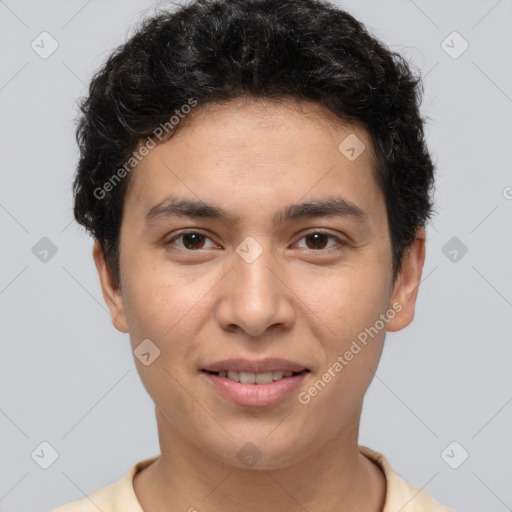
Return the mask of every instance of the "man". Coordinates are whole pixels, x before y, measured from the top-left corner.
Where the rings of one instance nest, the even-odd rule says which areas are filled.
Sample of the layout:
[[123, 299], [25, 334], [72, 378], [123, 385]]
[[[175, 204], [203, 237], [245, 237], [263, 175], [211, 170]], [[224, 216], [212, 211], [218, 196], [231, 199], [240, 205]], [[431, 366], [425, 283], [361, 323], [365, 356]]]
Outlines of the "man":
[[112, 55], [93, 79], [77, 132], [81, 153], [75, 185], [75, 217], [95, 238], [93, 254], [105, 299], [117, 330], [129, 334], [140, 378], [154, 402], [162, 455], [139, 462], [120, 480], [56, 511], [146, 512], [151, 511], [335, 511], [450, 511], [394, 472], [383, 455], [357, 443], [363, 399], [378, 365], [387, 331], [401, 330], [412, 321], [425, 255], [425, 224], [430, 215], [434, 168], [424, 141], [423, 122], [419, 114], [420, 80], [412, 75], [405, 61], [369, 35], [361, 23], [333, 5], [316, 0], [197, 0], [182, 8], [147, 19], [132, 38]]

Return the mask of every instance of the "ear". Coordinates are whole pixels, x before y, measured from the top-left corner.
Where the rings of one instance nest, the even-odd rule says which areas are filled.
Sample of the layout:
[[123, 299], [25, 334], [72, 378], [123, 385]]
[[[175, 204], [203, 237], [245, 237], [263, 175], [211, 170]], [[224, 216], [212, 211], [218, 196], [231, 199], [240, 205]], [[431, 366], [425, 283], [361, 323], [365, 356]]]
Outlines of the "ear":
[[98, 240], [95, 240], [93, 251], [93, 256], [99, 277], [103, 296], [111, 315], [112, 322], [115, 328], [121, 332], [125, 333], [129, 332], [122, 293], [119, 287], [115, 284], [112, 273], [105, 261], [104, 253]]
[[402, 329], [411, 323], [414, 317], [415, 311], [415, 305], [425, 259], [425, 244], [426, 236], [424, 227], [420, 227], [417, 232], [415, 241], [404, 254], [402, 262], [402, 268], [395, 282], [389, 308], [394, 304], [397, 315], [387, 323], [387, 331], [394, 332]]

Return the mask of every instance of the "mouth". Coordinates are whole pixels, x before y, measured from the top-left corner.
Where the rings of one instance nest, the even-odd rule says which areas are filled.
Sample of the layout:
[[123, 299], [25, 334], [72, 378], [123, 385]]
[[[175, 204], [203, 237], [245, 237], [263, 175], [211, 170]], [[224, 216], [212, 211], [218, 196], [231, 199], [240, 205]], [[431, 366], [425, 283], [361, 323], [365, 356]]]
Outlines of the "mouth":
[[264, 385], [306, 373], [310, 373], [310, 369], [306, 369], [297, 372], [280, 370], [258, 373], [228, 370], [217, 371], [201, 370], [204, 372], [211, 375], [216, 375], [217, 377], [229, 379], [234, 382], [245, 384]]
[[301, 385], [311, 370], [302, 365], [282, 359], [267, 359], [258, 361], [242, 359], [232, 359], [215, 363], [200, 370], [200, 375], [204, 376], [205, 380], [214, 392], [225, 399], [239, 406], [250, 407], [262, 407], [269, 406], [283, 400], [293, 394]]

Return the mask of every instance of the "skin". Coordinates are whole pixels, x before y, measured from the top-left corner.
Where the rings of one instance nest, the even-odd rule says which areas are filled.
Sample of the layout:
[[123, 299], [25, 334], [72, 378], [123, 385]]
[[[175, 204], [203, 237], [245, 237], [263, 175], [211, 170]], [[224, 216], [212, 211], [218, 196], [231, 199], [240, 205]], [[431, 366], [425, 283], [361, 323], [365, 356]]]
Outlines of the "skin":
[[[148, 367], [135, 360], [142, 382], [154, 402], [161, 450], [161, 458], [135, 476], [134, 489], [144, 511], [239, 511], [260, 512], [353, 510], [374, 512], [383, 509], [386, 480], [378, 467], [358, 451], [358, 430], [364, 395], [376, 371], [387, 331], [399, 331], [412, 321], [425, 255], [425, 233], [423, 227], [404, 258], [401, 272], [394, 282], [385, 201], [372, 173], [372, 146], [368, 133], [361, 127], [336, 124], [330, 112], [314, 102], [243, 101], [198, 107], [173, 138], [150, 151], [133, 172], [125, 201], [120, 237], [121, 286], [116, 287], [97, 241], [93, 250], [104, 297], [117, 330], [129, 334], [133, 350], [146, 338], [160, 348], [160, 355]], [[298, 401], [296, 391], [277, 404], [261, 408], [241, 407], [227, 400], [214, 389], [199, 371], [206, 365], [222, 359], [279, 357], [300, 363], [311, 370], [298, 391], [307, 391], [348, 348], [360, 332], [371, 326], [395, 303], [402, 307], [368, 343], [306, 406]], [[168, 194], [215, 203], [240, 217], [238, 224], [226, 225], [218, 220], [190, 218], [163, 218], [150, 227], [144, 224], [145, 213]], [[276, 226], [270, 215], [287, 204], [338, 195], [362, 208], [369, 215], [366, 224], [345, 216], [302, 219]], [[367, 148], [354, 162], [346, 158], [337, 147], [350, 134], [355, 134]], [[250, 235], [264, 250], [254, 262], [248, 264], [235, 250]], [[238, 460], [237, 452], [250, 441], [263, 456], [251, 469]], [[341, 247], [333, 238], [323, 238], [317, 250], [309, 235], [320, 229], [349, 244]], [[192, 242], [177, 231], [194, 227], [207, 237]]]

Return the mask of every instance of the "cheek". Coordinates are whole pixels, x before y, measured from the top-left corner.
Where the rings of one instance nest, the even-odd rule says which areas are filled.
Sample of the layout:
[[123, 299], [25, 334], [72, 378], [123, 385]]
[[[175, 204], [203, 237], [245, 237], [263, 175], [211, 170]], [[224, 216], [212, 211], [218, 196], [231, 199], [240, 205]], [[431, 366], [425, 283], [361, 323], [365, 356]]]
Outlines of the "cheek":
[[[173, 275], [167, 275], [148, 268], [144, 271], [125, 277], [130, 284], [127, 295], [127, 315], [130, 320], [130, 339], [136, 365], [141, 379], [148, 393], [156, 404], [166, 403], [171, 410], [186, 410], [187, 402], [187, 394], [182, 392], [180, 384], [188, 378], [185, 371], [189, 369], [185, 362], [189, 361], [195, 346], [197, 318], [198, 311], [195, 306], [200, 298], [193, 294], [187, 292], [187, 286]], [[151, 364], [145, 364], [142, 354], [150, 352]], [[149, 344], [144, 340], [151, 340]]]
[[[124, 249], [126, 254], [131, 254], [130, 258], [125, 259], [123, 269], [123, 286], [126, 285], [124, 295], [126, 312], [132, 326], [141, 334], [147, 335], [139, 331], [147, 329], [154, 335], [160, 336], [172, 327], [173, 319], [180, 314], [186, 303], [186, 288], [170, 265], [166, 267], [151, 257], [151, 251], [143, 251], [127, 244]], [[184, 300], [179, 300], [180, 296]]]
[[[395, 316], [395, 311], [389, 311], [388, 303], [389, 295], [389, 278], [382, 266], [376, 263], [375, 265], [365, 265], [348, 272], [327, 290], [328, 294], [332, 299], [325, 306], [326, 315], [330, 322], [330, 327], [336, 334], [335, 341], [325, 348], [329, 355], [327, 369], [330, 373], [321, 380], [329, 380], [332, 385], [332, 392], [336, 394], [335, 404], [339, 400], [355, 407], [366, 391], [372, 380], [381, 356], [386, 334], [386, 324]], [[342, 407], [338, 408], [340, 415]]]
[[[322, 285], [308, 289], [311, 308], [316, 314], [311, 317], [318, 328], [316, 335], [322, 344], [325, 355], [324, 364], [314, 389], [310, 390], [312, 394], [318, 393], [318, 411], [329, 410], [341, 421], [349, 409], [356, 407], [370, 384], [379, 362], [386, 334], [386, 324], [381, 318], [380, 314], [386, 314], [388, 307], [388, 276], [382, 267], [376, 263], [372, 265], [366, 263], [343, 268], [331, 273], [330, 278], [323, 280]], [[389, 321], [392, 315], [387, 315]]]
[[135, 260], [125, 272], [126, 290], [124, 294], [126, 314], [128, 319], [133, 347], [147, 338], [153, 341], [161, 351], [163, 361], [183, 352], [193, 350], [196, 337], [206, 314], [205, 308], [208, 307], [208, 291], [213, 288], [218, 277], [211, 272], [207, 275], [199, 276], [194, 274], [190, 267], [181, 269], [169, 262], [144, 261], [142, 256], [139, 261]]
[[356, 264], [349, 264], [329, 270], [324, 269], [320, 272], [305, 274], [298, 277], [296, 283], [297, 294], [310, 311], [309, 315], [314, 323], [319, 326], [318, 337], [332, 340], [341, 349], [349, 339], [355, 338], [361, 331], [373, 325], [388, 306], [388, 296], [389, 278], [384, 269], [376, 262], [372, 264], [361, 261]]

